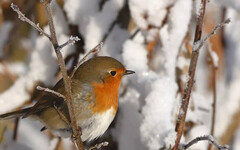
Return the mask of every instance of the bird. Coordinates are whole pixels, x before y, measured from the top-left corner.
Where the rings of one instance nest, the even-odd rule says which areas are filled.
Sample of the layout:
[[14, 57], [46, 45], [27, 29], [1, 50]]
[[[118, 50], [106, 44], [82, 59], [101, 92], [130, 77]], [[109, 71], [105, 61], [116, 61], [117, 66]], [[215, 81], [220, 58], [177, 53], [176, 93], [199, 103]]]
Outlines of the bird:
[[[97, 56], [82, 63], [75, 72], [72, 77], [71, 86], [72, 100], [77, 124], [81, 129], [82, 133], [81, 138], [83, 142], [93, 140], [103, 135], [113, 120], [117, 112], [118, 106], [119, 87], [123, 76], [135, 73], [134, 71], [128, 70], [117, 60], [111, 57], [105, 56]], [[28, 117], [40, 121], [43, 125], [42, 131], [48, 128], [54, 135], [65, 138], [71, 137], [73, 132], [70, 123], [70, 118], [66, 101], [62, 97], [45, 92], [42, 93], [39, 101], [31, 107], [16, 111], [0, 115], [0, 119], [19, 118], [24, 118]], [[63, 79], [60, 79], [55, 85], [52, 90], [66, 96]]]

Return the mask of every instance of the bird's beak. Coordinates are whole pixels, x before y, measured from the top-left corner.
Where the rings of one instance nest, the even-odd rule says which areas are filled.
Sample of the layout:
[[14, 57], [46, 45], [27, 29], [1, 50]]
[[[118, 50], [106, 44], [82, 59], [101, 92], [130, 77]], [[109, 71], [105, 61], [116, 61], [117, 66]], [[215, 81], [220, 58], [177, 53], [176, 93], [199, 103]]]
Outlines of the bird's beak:
[[130, 70], [126, 70], [124, 74], [125, 75], [127, 75], [135, 73], [135, 72]]

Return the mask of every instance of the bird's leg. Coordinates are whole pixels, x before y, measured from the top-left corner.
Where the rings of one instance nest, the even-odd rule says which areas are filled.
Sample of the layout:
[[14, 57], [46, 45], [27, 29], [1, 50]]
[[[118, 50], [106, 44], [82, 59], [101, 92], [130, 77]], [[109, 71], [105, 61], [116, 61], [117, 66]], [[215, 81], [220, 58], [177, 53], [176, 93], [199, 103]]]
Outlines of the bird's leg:
[[81, 137], [82, 133], [81, 127], [78, 126], [78, 132], [76, 133], [81, 133], [76, 135], [72, 134], [72, 137], [70, 137], [74, 140], [73, 141], [77, 139], [77, 137]]

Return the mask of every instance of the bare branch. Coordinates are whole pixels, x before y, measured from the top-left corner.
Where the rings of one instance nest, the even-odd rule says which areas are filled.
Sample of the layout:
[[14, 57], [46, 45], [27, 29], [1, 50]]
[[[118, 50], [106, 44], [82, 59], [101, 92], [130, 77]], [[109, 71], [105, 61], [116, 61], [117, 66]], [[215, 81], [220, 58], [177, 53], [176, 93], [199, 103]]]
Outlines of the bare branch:
[[75, 37], [71, 36], [70, 36], [69, 40], [63, 44], [59, 46], [59, 50], [68, 45], [71, 45], [76, 44], [74, 43], [80, 40], [78, 36]]
[[71, 74], [70, 77], [71, 79], [78, 68], [83, 62], [84, 61], [86, 60], [88, 56], [92, 53], [98, 53], [101, 49], [103, 45], [103, 42], [100, 42], [100, 43], [87, 53], [79, 62], [75, 68], [74, 66], [74, 69]]
[[101, 149], [99, 148], [108, 146], [109, 143], [106, 141], [101, 143], [95, 145], [95, 146], [90, 147], [88, 150], [92, 150], [96, 148], [97, 149]]
[[40, 87], [42, 86], [37, 86], [36, 89], [42, 91], [49, 93], [53, 95], [64, 99], [65, 101], [66, 99], [66, 97], [60, 93], [57, 92], [48, 88]]
[[[196, 71], [197, 62], [199, 54], [199, 50], [193, 50], [192, 53], [191, 59], [188, 72], [188, 76], [190, 77], [186, 84], [186, 86], [184, 90], [184, 94], [182, 99], [181, 106], [180, 111], [179, 109], [178, 119], [176, 123], [176, 127], [175, 130], [177, 133], [177, 139], [176, 137], [174, 148], [173, 146], [172, 150], [177, 150], [183, 133], [183, 129], [185, 124], [185, 120], [188, 108], [188, 106], [192, 89], [192, 87], [194, 83], [195, 69]], [[201, 40], [202, 29], [204, 16], [205, 15], [206, 1], [207, 0], [201, 0], [201, 3], [200, 14], [198, 18], [195, 32], [194, 43], [195, 43], [200, 40]]]
[[180, 150], [185, 150], [192, 146], [194, 144], [198, 143], [200, 141], [206, 141], [206, 140], [220, 150], [229, 150], [229, 146], [227, 145], [222, 146], [218, 144], [213, 136], [209, 135], [205, 135], [203, 136], [197, 137], [188, 143], [186, 144], [180, 145], [180, 149], [179, 147]]
[[51, 39], [50, 35], [43, 31], [39, 26], [39, 24], [36, 24], [30, 20], [26, 17], [25, 16], [19, 9], [17, 5], [15, 5], [12, 3], [11, 2], [11, 7], [18, 15], [18, 17], [21, 21], [26, 22], [32, 26], [33, 27], [41, 33], [39, 34], [42, 34], [48, 38], [50, 41]]
[[225, 25], [230, 23], [231, 22], [230, 18], [229, 18], [224, 21], [225, 22], [220, 23], [214, 27], [212, 31], [205, 37], [204, 36], [203, 40], [199, 40], [195, 42], [194, 41], [193, 47], [193, 51], [199, 51], [199, 50], [209, 38], [215, 34], [217, 30], [221, 28]]
[[60, 51], [61, 47], [58, 44], [57, 38], [56, 36], [55, 29], [52, 16], [52, 12], [50, 6], [50, 2], [52, 1], [46, 0], [41, 0], [41, 3], [44, 5], [45, 11], [47, 15], [49, 27], [51, 35], [51, 41], [55, 50], [55, 52], [57, 56], [63, 78], [65, 88], [66, 92], [67, 104], [69, 112], [69, 116], [70, 116], [72, 130], [73, 132], [72, 137], [74, 137], [77, 146], [79, 150], [84, 150], [83, 144], [81, 138], [82, 133], [81, 132], [81, 128], [77, 126], [77, 122], [74, 109], [72, 98], [71, 89], [71, 78], [68, 76], [65, 63], [62, 55]]
[[19, 118], [20, 120], [19, 116], [17, 119], [16, 117], [14, 129], [13, 140], [16, 141], [17, 140], [17, 136], [19, 127], [19, 120], [20, 122]]

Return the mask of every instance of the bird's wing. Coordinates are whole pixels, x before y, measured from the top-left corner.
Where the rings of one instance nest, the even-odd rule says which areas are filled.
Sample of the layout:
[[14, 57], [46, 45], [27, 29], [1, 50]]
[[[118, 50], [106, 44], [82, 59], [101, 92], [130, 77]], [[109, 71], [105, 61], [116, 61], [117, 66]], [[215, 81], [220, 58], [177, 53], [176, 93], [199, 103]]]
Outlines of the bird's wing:
[[[80, 110], [76, 113], [80, 114], [84, 114], [84, 116], [88, 116], [89, 114], [87, 110], [86, 110], [94, 98], [93, 95], [92, 90], [93, 92], [92, 87], [85, 83], [83, 83], [79, 80], [72, 80], [72, 96], [74, 104], [75, 110]], [[42, 112], [51, 107], [56, 109], [61, 113], [69, 120], [70, 120], [69, 113], [67, 107], [67, 102], [62, 98], [52, 94], [48, 93], [43, 93], [42, 97], [40, 99], [23, 117], [24, 118], [30, 115], [38, 114]], [[66, 95], [66, 92], [64, 88], [64, 83], [62, 79], [57, 82], [57, 84], [51, 89], [63, 95]]]
[[[39, 101], [33, 106], [28, 110], [28, 112], [23, 115], [23, 118], [30, 116], [28, 115], [33, 115], [41, 112], [51, 107], [56, 106], [58, 107], [64, 103], [64, 99], [53, 94], [45, 92], [43, 92]], [[64, 85], [62, 78], [61, 80], [59, 80], [53, 88], [52, 90], [56, 91], [57, 92], [63, 94], [61, 95], [65, 95], [65, 91], [63, 87], [62, 89], [61, 86], [65, 86]]]

